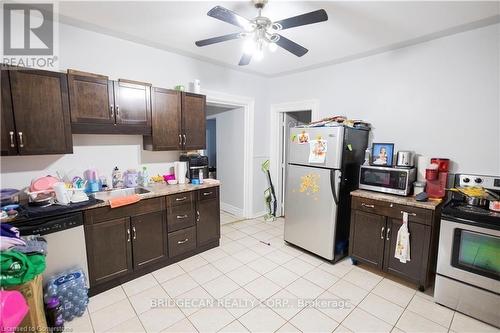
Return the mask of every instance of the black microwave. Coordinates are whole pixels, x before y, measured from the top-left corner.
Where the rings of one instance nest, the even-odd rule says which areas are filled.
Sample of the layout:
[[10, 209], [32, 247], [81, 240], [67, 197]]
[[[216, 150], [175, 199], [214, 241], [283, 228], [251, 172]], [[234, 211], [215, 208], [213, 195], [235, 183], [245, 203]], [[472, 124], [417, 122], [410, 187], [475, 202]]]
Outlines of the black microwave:
[[413, 183], [416, 179], [416, 168], [397, 168], [376, 166], [366, 165], [362, 165], [360, 168], [359, 188], [369, 190], [404, 196], [410, 195]]

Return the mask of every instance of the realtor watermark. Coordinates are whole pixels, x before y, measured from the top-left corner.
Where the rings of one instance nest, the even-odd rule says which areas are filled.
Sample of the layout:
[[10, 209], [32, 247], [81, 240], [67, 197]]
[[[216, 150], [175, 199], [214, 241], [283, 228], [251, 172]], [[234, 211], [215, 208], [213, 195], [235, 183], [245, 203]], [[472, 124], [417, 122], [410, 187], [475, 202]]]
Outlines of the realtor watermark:
[[306, 307], [314, 307], [318, 309], [350, 309], [352, 305], [348, 300], [331, 298], [317, 299], [293, 298], [271, 298], [263, 301], [256, 299], [232, 298], [215, 299], [209, 298], [178, 298], [174, 299], [166, 298], [152, 298], [150, 301], [150, 306], [152, 309], [157, 308], [166, 308], [177, 307], [186, 309], [191, 308], [221, 308], [250, 309], [262, 304], [272, 309], [282, 309], [293, 308], [300, 309]]
[[55, 3], [41, 2], [31, 2], [27, 3], [2, 3], [3, 33], [3, 41], [2, 64], [8, 66], [17, 66], [31, 68], [56, 69], [58, 61], [57, 50], [57, 26], [55, 22], [56, 10]]

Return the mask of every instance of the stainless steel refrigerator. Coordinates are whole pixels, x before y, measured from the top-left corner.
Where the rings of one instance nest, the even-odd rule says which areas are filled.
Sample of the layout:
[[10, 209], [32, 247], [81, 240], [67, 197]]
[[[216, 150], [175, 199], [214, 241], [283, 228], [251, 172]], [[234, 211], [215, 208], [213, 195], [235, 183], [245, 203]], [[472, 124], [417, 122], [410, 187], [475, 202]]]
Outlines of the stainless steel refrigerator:
[[286, 174], [285, 197], [285, 220], [284, 239], [288, 242], [334, 262], [347, 255], [350, 217], [350, 192], [357, 188], [359, 179], [359, 166], [364, 162], [364, 153], [367, 147], [369, 130], [363, 129], [358, 129], [342, 126], [329, 127], [306, 128], [298, 127], [292, 128], [289, 139], [288, 162]]

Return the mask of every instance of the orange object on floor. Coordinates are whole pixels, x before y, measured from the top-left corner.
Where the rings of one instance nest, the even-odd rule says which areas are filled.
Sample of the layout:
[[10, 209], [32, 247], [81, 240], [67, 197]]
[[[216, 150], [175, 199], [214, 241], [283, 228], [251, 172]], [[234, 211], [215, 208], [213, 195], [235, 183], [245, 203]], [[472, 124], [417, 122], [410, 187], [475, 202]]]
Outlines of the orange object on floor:
[[128, 196], [114, 199], [109, 200], [110, 206], [112, 208], [122, 207], [123, 206], [135, 203], [141, 200], [140, 196], [137, 194], [136, 194]]

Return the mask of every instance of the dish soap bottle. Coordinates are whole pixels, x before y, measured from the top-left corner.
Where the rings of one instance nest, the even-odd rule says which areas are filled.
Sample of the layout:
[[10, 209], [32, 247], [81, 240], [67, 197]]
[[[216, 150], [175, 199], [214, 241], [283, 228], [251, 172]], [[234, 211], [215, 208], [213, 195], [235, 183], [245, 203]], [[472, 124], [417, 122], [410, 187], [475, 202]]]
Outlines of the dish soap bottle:
[[117, 166], [116, 166], [113, 171], [112, 174], [112, 187], [116, 189], [117, 188], [123, 188], [124, 185], [123, 178], [121, 171], [119, 170]]
[[146, 166], [143, 166], [141, 174], [141, 184], [144, 188], [145, 187], [149, 186], [149, 178]]

